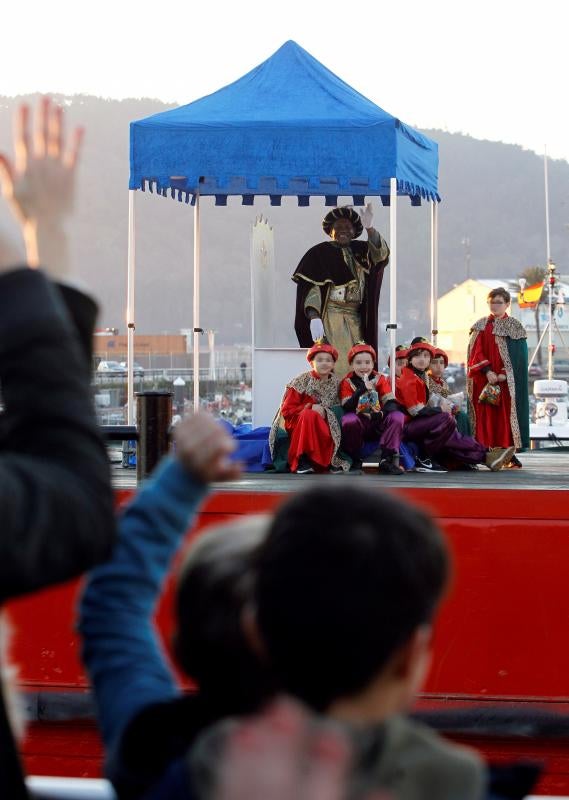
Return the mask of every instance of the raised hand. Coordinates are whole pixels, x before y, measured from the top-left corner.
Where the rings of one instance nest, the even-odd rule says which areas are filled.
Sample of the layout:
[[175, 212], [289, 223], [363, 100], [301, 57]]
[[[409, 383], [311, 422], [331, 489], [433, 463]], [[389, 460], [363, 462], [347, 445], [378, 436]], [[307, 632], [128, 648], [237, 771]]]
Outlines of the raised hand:
[[314, 729], [306, 712], [294, 702], [282, 699], [276, 702], [264, 712], [239, 723], [229, 738], [226, 751], [221, 760], [219, 785], [214, 795], [215, 800], [251, 800], [258, 797], [267, 800], [338, 800], [344, 797], [350, 756], [349, 744], [342, 734], [331, 727], [322, 730]]
[[365, 374], [367, 375], [363, 376], [363, 381], [365, 386], [368, 391], [373, 391], [375, 388], [374, 382], [371, 380], [369, 374]]
[[204, 483], [235, 479], [241, 474], [242, 468], [241, 464], [229, 459], [230, 454], [235, 450], [236, 444], [223, 427], [219, 425], [211, 415], [202, 412], [186, 418], [174, 428], [174, 439], [177, 457], [182, 465], [186, 469], [197, 479]]
[[0, 188], [22, 228], [26, 250], [27, 261], [30, 267], [44, 266], [55, 278], [64, 276], [68, 269], [64, 219], [73, 211], [76, 169], [84, 130], [78, 127], [72, 135], [69, 147], [65, 146], [63, 119], [63, 109], [52, 104], [49, 98], [44, 98], [40, 101], [32, 143], [30, 133], [30, 109], [23, 104], [15, 115], [14, 142], [15, 159], [13, 163], [5, 154], [0, 154]]
[[[213, 794], [214, 800], [253, 800], [257, 798], [264, 800], [343, 800], [348, 794], [352, 749], [349, 739], [340, 728], [321, 719], [317, 722], [296, 702], [287, 698], [280, 698], [258, 715], [241, 720], [231, 732], [220, 759], [217, 787]], [[362, 800], [396, 800], [390, 793], [379, 790], [366, 795]]]
[[364, 208], [359, 208], [359, 214], [364, 228], [368, 229], [372, 227], [373, 217], [373, 206], [370, 201]]

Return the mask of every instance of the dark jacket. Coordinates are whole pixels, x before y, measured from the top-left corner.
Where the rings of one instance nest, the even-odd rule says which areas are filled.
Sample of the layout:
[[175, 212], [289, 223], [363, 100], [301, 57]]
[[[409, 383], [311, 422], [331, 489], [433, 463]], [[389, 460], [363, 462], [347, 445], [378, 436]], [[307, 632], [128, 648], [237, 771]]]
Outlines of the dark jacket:
[[[97, 427], [90, 396], [91, 340], [96, 313], [95, 303], [76, 289], [54, 287], [42, 273], [25, 268], [0, 276], [0, 381], [5, 409], [0, 420], [0, 602], [72, 578], [110, 555], [114, 532], [113, 500], [106, 451]], [[16, 800], [27, 797], [19, 761], [0, 697], [0, 796]]]

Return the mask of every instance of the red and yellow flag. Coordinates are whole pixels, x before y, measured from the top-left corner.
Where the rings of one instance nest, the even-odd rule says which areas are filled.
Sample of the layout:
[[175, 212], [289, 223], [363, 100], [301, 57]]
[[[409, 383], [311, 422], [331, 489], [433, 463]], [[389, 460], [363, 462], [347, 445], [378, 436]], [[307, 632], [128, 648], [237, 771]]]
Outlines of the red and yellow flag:
[[518, 303], [520, 308], [535, 308], [541, 297], [545, 281], [542, 281], [526, 288], [518, 293]]

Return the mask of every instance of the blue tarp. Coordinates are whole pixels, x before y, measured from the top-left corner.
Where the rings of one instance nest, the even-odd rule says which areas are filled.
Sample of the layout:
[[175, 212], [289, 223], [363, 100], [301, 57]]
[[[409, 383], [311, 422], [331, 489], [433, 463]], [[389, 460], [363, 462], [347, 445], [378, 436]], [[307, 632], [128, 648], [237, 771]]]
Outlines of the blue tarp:
[[226, 420], [222, 419], [218, 421], [233, 438], [236, 444], [236, 450], [231, 457], [243, 463], [245, 472], [264, 472], [266, 463], [272, 464], [268, 443], [270, 431], [269, 427], [252, 428], [251, 424], [245, 424], [234, 426]]
[[353, 195], [356, 205], [367, 195], [380, 195], [388, 205], [390, 177], [397, 178], [398, 194], [408, 195], [416, 205], [423, 198], [438, 200], [438, 144], [392, 116], [350, 87], [293, 41], [288, 41], [272, 56], [237, 81], [190, 104], [130, 123], [130, 189], [152, 189], [188, 202], [199, 187], [200, 195], [215, 195], [217, 204], [226, 204], [227, 195], [242, 195], [245, 204], [252, 204], [255, 194], [269, 195], [277, 206], [282, 195], [298, 195], [300, 205], [308, 205], [310, 195], [325, 196], [327, 204], [335, 206], [338, 195]]

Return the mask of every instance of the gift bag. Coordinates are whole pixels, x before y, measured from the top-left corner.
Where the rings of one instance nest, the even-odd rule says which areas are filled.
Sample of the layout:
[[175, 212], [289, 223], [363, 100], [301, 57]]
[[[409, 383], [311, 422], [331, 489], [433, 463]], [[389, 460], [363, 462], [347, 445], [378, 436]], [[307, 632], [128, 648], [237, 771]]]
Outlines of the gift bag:
[[484, 403], [491, 405], [497, 406], [500, 402], [501, 395], [501, 391], [499, 385], [487, 383], [485, 387], [482, 390], [479, 396], [479, 402]]

